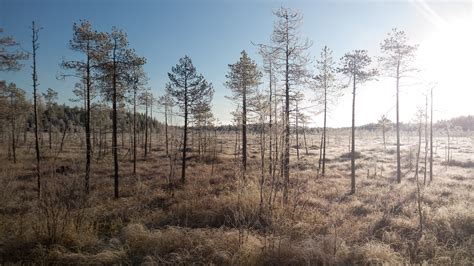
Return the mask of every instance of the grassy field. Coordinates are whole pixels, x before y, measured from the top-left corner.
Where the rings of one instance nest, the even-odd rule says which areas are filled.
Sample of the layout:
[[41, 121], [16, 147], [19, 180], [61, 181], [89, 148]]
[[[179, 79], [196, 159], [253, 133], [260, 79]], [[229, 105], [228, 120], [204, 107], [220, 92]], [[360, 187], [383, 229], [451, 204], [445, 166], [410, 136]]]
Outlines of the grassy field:
[[[447, 136], [436, 136], [434, 154], [434, 180], [423, 185], [424, 171], [424, 146], [422, 150], [420, 176], [424, 233], [419, 232], [416, 185], [414, 176], [417, 135], [402, 133], [402, 152], [403, 178], [400, 185], [395, 181], [395, 138], [390, 131], [385, 149], [380, 133], [357, 131], [356, 147], [358, 151], [356, 195], [349, 195], [350, 185], [349, 131], [334, 130], [329, 133], [326, 177], [317, 177], [319, 135], [308, 135], [308, 155], [303, 147], [297, 161], [295, 148], [291, 152], [291, 184], [288, 205], [282, 204], [280, 191], [270, 208], [268, 202], [269, 186], [263, 186], [264, 206], [260, 207], [260, 149], [257, 136], [251, 136], [249, 155], [250, 164], [245, 181], [241, 179], [234, 155], [234, 134], [218, 134], [220, 143], [216, 148], [217, 159], [210, 156], [198, 157], [195, 152], [190, 155], [187, 171], [188, 182], [183, 186], [178, 182], [180, 170], [179, 162], [172, 170], [164, 150], [162, 137], [154, 135], [152, 151], [145, 162], [140, 151], [136, 177], [132, 173], [132, 163], [126, 149], [121, 150], [121, 199], [113, 199], [113, 166], [110, 153], [104, 158], [93, 162], [91, 183], [92, 191], [88, 197], [82, 196], [84, 157], [79, 134], [68, 134], [64, 151], [55, 159], [59, 144], [57, 140], [51, 152], [45, 142], [42, 171], [43, 197], [39, 202], [36, 196], [36, 178], [34, 172], [34, 151], [31, 139], [20, 147], [17, 165], [8, 159], [7, 143], [3, 143], [0, 152], [2, 163], [0, 174], [0, 262], [79, 264], [230, 264], [259, 265], [264, 264], [287, 265], [328, 264], [413, 263], [472, 265], [474, 261], [474, 137], [465, 133], [451, 137], [451, 160], [449, 165], [444, 164]], [[168, 185], [170, 177], [173, 185]]]

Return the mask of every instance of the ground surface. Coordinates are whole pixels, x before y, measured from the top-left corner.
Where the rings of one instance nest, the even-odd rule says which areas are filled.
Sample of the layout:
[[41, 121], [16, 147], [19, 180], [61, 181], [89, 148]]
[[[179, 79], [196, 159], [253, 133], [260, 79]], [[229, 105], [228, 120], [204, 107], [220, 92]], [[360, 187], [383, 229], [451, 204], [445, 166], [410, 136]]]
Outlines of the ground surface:
[[[0, 198], [0, 262], [84, 263], [175, 264], [179, 263], [244, 264], [299, 264], [410, 263], [473, 265], [474, 245], [474, 135], [465, 133], [451, 138], [451, 164], [445, 166], [447, 136], [435, 137], [434, 181], [424, 184], [424, 145], [420, 163], [420, 178], [422, 201], [423, 231], [420, 235], [416, 187], [414, 175], [417, 137], [413, 134], [402, 133], [402, 160], [404, 177], [400, 185], [395, 180], [395, 149], [393, 131], [389, 134], [385, 149], [379, 132], [358, 132], [357, 191], [355, 195], [349, 195], [350, 184], [349, 133], [340, 129], [330, 133], [327, 155], [328, 160], [325, 178], [317, 175], [319, 135], [308, 135], [308, 155], [303, 147], [300, 151], [300, 160], [296, 160], [296, 149], [292, 148], [291, 163], [291, 183], [288, 205], [282, 204], [280, 190], [273, 199], [269, 200], [271, 179], [265, 170], [264, 205], [260, 206], [260, 149], [258, 136], [251, 135], [249, 154], [249, 168], [244, 182], [235, 161], [234, 146], [235, 134], [218, 134], [219, 142], [215, 149], [217, 159], [213, 159], [213, 148], [201, 158], [194, 149], [189, 159], [186, 185], [178, 183], [180, 170], [179, 162], [170, 170], [170, 159], [165, 154], [162, 137], [155, 135], [149, 157], [145, 161], [140, 150], [136, 177], [132, 173], [132, 162], [126, 148], [121, 151], [121, 199], [113, 199], [112, 163], [110, 153], [104, 158], [93, 161], [92, 191], [85, 201], [82, 194], [84, 162], [81, 143], [82, 134], [68, 134], [64, 151], [55, 159], [60, 144], [56, 141], [52, 151], [44, 144], [43, 187], [43, 199], [37, 201], [32, 140], [20, 145], [17, 165], [8, 160], [7, 142], [1, 143]], [[269, 165], [267, 153], [265, 167]]]

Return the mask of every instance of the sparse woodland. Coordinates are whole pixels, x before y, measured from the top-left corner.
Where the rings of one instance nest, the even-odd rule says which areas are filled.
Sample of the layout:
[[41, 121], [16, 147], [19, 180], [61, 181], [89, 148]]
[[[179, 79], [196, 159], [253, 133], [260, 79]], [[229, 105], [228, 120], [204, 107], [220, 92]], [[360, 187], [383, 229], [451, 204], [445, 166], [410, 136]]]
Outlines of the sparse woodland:
[[[417, 45], [411, 43], [404, 31], [394, 29], [381, 38], [379, 57], [372, 57], [367, 49], [348, 51], [338, 60], [330, 47], [324, 47], [314, 61], [308, 51], [313, 42], [300, 35], [302, 13], [283, 7], [274, 12], [274, 29], [268, 29], [269, 42], [241, 48], [257, 50], [261, 58], [251, 58], [244, 49], [236, 62], [229, 62], [225, 82], [228, 98], [234, 103], [232, 124], [221, 124], [212, 113], [214, 87], [186, 54], [169, 68], [167, 85], [156, 96], [148, 86], [149, 74], [145, 72], [146, 56], [137, 54], [125, 31], [114, 27], [108, 32], [98, 32], [90, 21], [80, 21], [71, 26], [71, 34], [66, 41], [75, 57], [58, 62], [37, 62], [37, 55], [41, 53], [42, 33], [49, 30], [32, 23], [30, 44], [20, 44], [7, 34], [8, 29], [0, 29], [0, 159], [0, 264], [236, 264], [240, 265], [429, 264], [469, 265], [474, 264], [474, 194], [474, 116], [437, 121], [433, 111], [436, 106], [436, 88], [427, 87], [426, 102], [420, 102], [419, 110], [410, 124], [401, 124], [398, 114], [404, 99], [399, 99], [399, 82], [417, 73], [415, 66]], [[356, 127], [358, 105], [358, 92], [381, 76], [393, 78], [394, 87], [388, 94], [396, 95], [396, 117], [384, 115], [373, 124]], [[352, 128], [329, 128], [331, 111], [342, 94], [351, 94]], [[53, 78], [74, 80], [74, 98], [67, 103], [57, 101], [64, 88], [43, 88], [40, 80]], [[31, 88], [20, 88], [8, 80], [8, 73], [31, 67]], [[56, 77], [39, 76], [37, 71], [47, 64], [58, 64], [60, 69]], [[315, 126], [310, 123], [311, 116], [323, 116], [324, 124]]]

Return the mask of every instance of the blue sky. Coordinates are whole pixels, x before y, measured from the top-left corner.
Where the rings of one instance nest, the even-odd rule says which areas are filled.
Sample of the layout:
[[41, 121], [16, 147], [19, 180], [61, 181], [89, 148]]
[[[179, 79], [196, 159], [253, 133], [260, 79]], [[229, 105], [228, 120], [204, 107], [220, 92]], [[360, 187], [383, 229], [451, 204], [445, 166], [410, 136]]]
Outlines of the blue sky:
[[[283, 5], [299, 10], [304, 18], [300, 34], [313, 42], [310, 52], [313, 57], [318, 56], [321, 48], [326, 45], [333, 49], [335, 59], [339, 59], [344, 53], [353, 49], [366, 49], [374, 56], [379, 55], [379, 44], [392, 27], [405, 29], [414, 43], [423, 43], [440, 30], [436, 22], [437, 17], [449, 23], [454, 20], [472, 21], [472, 1], [438, 1], [434, 2], [406, 1], [266, 1], [194, 0], [161, 1], [141, 0], [134, 1], [50, 0], [1, 0], [0, 5], [0, 27], [4, 27], [6, 35], [11, 35], [19, 41], [25, 49], [30, 50], [30, 21], [35, 20], [43, 29], [40, 33], [40, 49], [38, 53], [38, 63], [40, 90], [44, 91], [49, 87], [58, 90], [61, 102], [67, 102], [73, 96], [71, 91], [76, 80], [57, 81], [54, 76], [60, 71], [59, 64], [62, 59], [77, 56], [68, 49], [68, 42], [72, 36], [72, 24], [82, 19], [89, 20], [98, 31], [109, 31], [113, 25], [127, 32], [130, 45], [139, 54], [146, 57], [148, 62], [145, 68], [150, 78], [149, 84], [155, 95], [161, 95], [171, 67], [184, 55], [189, 55], [197, 68], [215, 86], [214, 111], [217, 118], [224, 123], [230, 121], [231, 103], [223, 96], [231, 94], [224, 85], [228, 64], [238, 60], [241, 50], [245, 49], [257, 62], [261, 62], [253, 43], [269, 43], [274, 18], [272, 11]], [[358, 96], [358, 107], [361, 114], [357, 124], [372, 122], [386, 112], [392, 113], [394, 91], [391, 82], [382, 80], [368, 85]], [[346, 94], [333, 109], [329, 126], [350, 126], [350, 92]], [[25, 67], [17, 73], [0, 73], [2, 79], [14, 82], [31, 93], [30, 62], [25, 62]], [[448, 116], [473, 114], [472, 108], [465, 106], [452, 113], [449, 100], [439, 107], [440, 116]], [[402, 120], [410, 122], [414, 105], [407, 103], [406, 112], [402, 112]], [[318, 124], [318, 117], [314, 117], [314, 122]], [[407, 91], [407, 98], [412, 98]], [[312, 97], [309, 92], [307, 99]]]

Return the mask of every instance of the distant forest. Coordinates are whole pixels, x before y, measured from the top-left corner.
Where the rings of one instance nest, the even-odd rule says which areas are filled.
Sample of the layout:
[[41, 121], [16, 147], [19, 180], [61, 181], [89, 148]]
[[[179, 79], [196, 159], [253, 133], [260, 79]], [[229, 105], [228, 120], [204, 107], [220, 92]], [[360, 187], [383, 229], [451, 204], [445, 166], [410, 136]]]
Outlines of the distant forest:
[[[82, 126], [85, 122], [85, 115], [84, 108], [77, 106], [69, 106], [65, 104], [60, 104], [54, 103], [48, 107], [47, 105], [40, 105], [40, 121], [43, 126], [43, 131], [47, 132], [50, 124], [54, 130], [62, 132], [66, 126], [68, 130], [77, 131], [83, 130]], [[469, 115], [452, 118], [448, 120], [440, 120], [433, 125], [434, 129], [445, 130], [449, 127], [451, 130], [462, 131], [474, 131], [474, 116]], [[32, 105], [28, 103], [26, 108], [22, 108], [24, 113], [16, 113], [17, 116], [25, 116], [25, 126], [26, 131], [32, 131], [34, 127], [34, 119], [32, 109]], [[94, 107], [93, 116], [103, 116], [102, 123], [108, 123], [112, 114], [112, 109], [105, 105], [98, 105]], [[132, 112], [126, 111], [119, 116], [120, 125], [118, 129], [128, 130], [133, 116]], [[149, 115], [148, 122], [151, 130], [157, 130], [157, 132], [164, 127], [164, 124], [153, 117]], [[240, 127], [230, 124], [225, 125], [220, 125], [214, 128], [220, 132], [233, 131], [240, 130]], [[137, 127], [141, 132], [145, 127], [145, 114], [137, 113]], [[370, 123], [359, 127], [359, 129], [374, 131], [380, 129], [380, 123]], [[417, 125], [412, 123], [400, 123], [400, 129], [406, 131], [412, 131], [416, 130]], [[247, 126], [249, 131], [260, 132], [261, 124], [250, 124]], [[314, 127], [307, 127], [304, 129], [311, 133], [320, 132], [322, 129], [321, 125]], [[0, 132], [5, 132], [8, 123], [1, 123]], [[395, 123], [390, 122], [388, 128], [395, 128]], [[0, 120], [5, 120], [5, 116], [0, 115]]]

